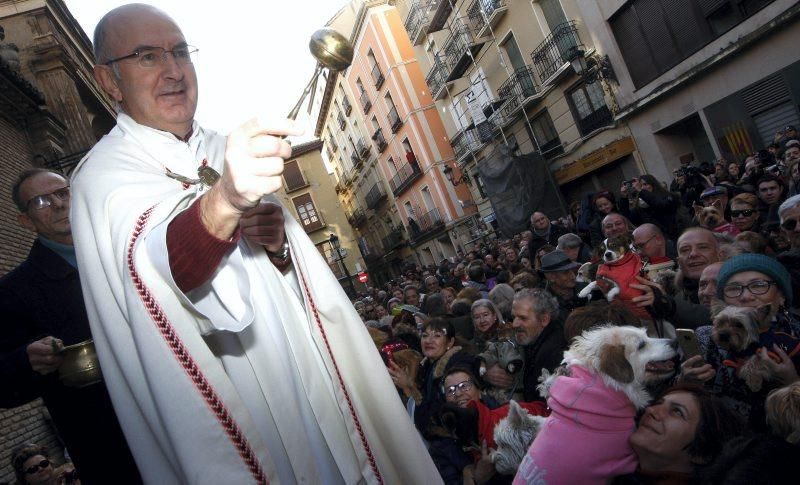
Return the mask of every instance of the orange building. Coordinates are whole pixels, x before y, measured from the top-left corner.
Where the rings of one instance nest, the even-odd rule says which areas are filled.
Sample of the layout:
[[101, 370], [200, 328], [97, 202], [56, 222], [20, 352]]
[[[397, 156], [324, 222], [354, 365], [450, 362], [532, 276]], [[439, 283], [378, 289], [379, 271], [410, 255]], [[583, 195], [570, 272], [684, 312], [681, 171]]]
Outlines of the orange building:
[[[443, 259], [452, 257], [472, 239], [470, 228], [477, 225], [476, 208], [467, 185], [472, 182], [463, 177], [455, 162], [454, 152], [397, 9], [386, 1], [361, 4], [350, 36], [355, 53], [352, 65], [340, 78], [329, 78], [339, 89], [329, 86], [333, 102], [323, 103], [320, 114], [322, 138], [331, 146], [353, 146], [355, 155], [363, 153], [358, 143], [350, 143], [348, 133], [355, 129], [373, 140], [365, 157], [358, 157], [359, 164], [347, 167], [347, 156], [334, 154], [331, 161], [340, 183], [340, 198], [354, 211], [358, 210], [360, 184], [374, 166], [376, 180], [382, 179], [391, 194], [392, 206], [384, 217], [383, 209], [370, 207], [369, 183], [365, 184], [364, 209], [367, 221], [362, 227], [363, 249], [371, 249], [386, 258], [419, 264], [437, 264]], [[345, 99], [351, 95], [357, 107], [353, 116], [335, 114], [329, 111], [338, 108], [337, 91]], [[400, 234], [412, 251], [397, 251], [397, 247], [386, 247], [387, 242], [397, 241], [400, 223], [405, 229]], [[361, 167], [364, 158], [368, 161]]]

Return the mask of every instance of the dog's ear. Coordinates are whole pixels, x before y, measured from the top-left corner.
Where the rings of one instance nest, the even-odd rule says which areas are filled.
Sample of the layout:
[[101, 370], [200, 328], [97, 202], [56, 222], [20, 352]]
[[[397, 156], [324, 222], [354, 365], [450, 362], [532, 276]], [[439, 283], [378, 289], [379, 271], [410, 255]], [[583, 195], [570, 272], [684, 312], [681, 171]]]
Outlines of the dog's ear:
[[509, 422], [513, 428], [517, 428], [521, 427], [524, 422], [525, 418], [526, 411], [522, 409], [516, 401], [512, 399], [509, 402], [509, 406], [507, 418], [508, 418]]
[[723, 213], [723, 209], [721, 200], [720, 199], [716, 199], [711, 205], [717, 209], [721, 214]]
[[624, 383], [631, 383], [634, 379], [634, 374], [633, 369], [625, 355], [625, 349], [624, 345], [609, 345], [602, 346], [599, 357], [599, 370], [617, 381]]
[[714, 318], [723, 310], [728, 306], [725, 302], [717, 298], [713, 298], [711, 302], [710, 311], [710, 315], [712, 319]]
[[693, 206], [692, 205], [694, 211], [695, 217], [698, 217], [699, 214], [703, 212], [704, 206], [694, 203]]

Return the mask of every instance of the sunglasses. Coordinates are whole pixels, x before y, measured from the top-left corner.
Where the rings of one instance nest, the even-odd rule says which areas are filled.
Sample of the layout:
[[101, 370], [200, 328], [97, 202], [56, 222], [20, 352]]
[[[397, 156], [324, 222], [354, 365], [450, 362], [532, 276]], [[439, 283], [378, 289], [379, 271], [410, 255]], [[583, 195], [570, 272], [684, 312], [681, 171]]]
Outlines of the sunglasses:
[[26, 469], [25, 468], [25, 473], [28, 474], [33, 474], [37, 473], [40, 469], [44, 469], [49, 468], [50, 464], [49, 460], [45, 459], [43, 459], [36, 465], [34, 465]]
[[748, 217], [752, 216], [755, 212], [755, 210], [753, 209], [746, 209], [744, 210], [731, 210], [730, 213], [731, 217]]
[[789, 219], [782, 222], [780, 227], [786, 231], [793, 231], [797, 228], [798, 220], [796, 219]]

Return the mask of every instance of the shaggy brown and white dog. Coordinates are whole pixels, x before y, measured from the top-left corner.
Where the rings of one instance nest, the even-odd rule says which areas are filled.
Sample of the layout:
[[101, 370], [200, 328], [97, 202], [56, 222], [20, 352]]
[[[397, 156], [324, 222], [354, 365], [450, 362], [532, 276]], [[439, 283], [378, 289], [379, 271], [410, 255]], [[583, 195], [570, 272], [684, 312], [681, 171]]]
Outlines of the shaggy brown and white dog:
[[[529, 483], [545, 476], [548, 483], [604, 483], [608, 478], [634, 471], [637, 461], [627, 441], [635, 426], [634, 419], [637, 411], [645, 407], [651, 399], [645, 387], [650, 382], [673, 372], [677, 344], [673, 340], [649, 338], [643, 328], [607, 326], [589, 330], [576, 339], [564, 355], [566, 370], [562, 373], [544, 374], [540, 392], [548, 397], [548, 405], [552, 412], [549, 418], [532, 417], [533, 423], [539, 425], [533, 442], [519, 467], [517, 478]], [[492, 458], [495, 463], [517, 454], [519, 450], [498, 449]], [[497, 427], [494, 439], [500, 444], [498, 437]]]

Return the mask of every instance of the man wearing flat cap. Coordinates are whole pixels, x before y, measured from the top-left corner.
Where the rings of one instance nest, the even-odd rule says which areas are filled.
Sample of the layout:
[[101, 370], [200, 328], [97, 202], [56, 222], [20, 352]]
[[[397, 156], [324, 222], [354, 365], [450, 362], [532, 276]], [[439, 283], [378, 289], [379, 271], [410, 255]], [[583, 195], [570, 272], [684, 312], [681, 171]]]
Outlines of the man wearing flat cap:
[[559, 318], [563, 323], [573, 309], [585, 305], [587, 301], [577, 295], [585, 284], [580, 284], [576, 281], [577, 269], [582, 265], [572, 261], [562, 250], [555, 250], [543, 256], [541, 260], [542, 265], [540, 270], [546, 281], [546, 289], [556, 298], [559, 308]]

